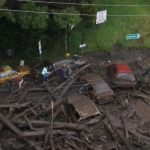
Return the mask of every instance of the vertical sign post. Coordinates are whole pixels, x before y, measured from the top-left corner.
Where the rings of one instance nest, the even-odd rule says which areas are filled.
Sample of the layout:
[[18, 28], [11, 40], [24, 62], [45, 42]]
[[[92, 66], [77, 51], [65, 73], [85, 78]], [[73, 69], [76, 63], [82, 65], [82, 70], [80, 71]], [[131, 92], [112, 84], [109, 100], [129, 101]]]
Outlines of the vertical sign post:
[[42, 49], [41, 48], [41, 40], [39, 40], [38, 45], [39, 50], [40, 60], [41, 60]]
[[83, 48], [86, 47], [86, 43], [82, 44], [80, 44], [79, 47], [80, 48], [82, 49], [82, 57], [83, 55]]
[[[142, 35], [139, 33], [135, 33], [131, 34], [127, 34], [126, 36], [126, 40], [128, 41], [129, 40], [136, 40], [140, 39]], [[128, 49], [128, 43], [127, 45], [127, 51]]]

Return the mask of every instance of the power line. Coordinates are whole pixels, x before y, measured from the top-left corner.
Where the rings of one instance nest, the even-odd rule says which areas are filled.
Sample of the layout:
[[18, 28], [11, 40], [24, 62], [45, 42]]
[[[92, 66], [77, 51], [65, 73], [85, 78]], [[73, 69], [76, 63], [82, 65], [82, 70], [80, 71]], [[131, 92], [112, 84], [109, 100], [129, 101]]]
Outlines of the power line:
[[28, 13], [41, 14], [50, 14], [63, 15], [67, 15], [74, 16], [72, 15], [77, 16], [77, 15], [80, 16], [78, 15], [85, 16], [97, 16], [94, 14], [83, 14], [71, 13], [67, 13], [55, 12], [51, 12], [39, 11], [25, 10], [11, 9], [0, 9], [0, 11], [4, 11], [15, 12]]
[[[16, 12], [25, 13], [41, 14], [50, 14], [61, 15], [76, 16], [90, 16], [88, 17], [92, 16], [90, 17], [96, 17], [96, 14], [81, 14], [77, 13], [79, 14], [75, 13], [68, 13], [54, 12], [39, 11], [28, 10], [24, 10], [12, 9], [0, 9], [0, 11]], [[150, 17], [150, 14], [141, 14], [143, 15], [137, 14], [127, 14], [119, 15], [115, 14], [113, 15], [108, 15], [106, 16], [113, 17]]]
[[127, 4], [122, 5], [124, 4], [97, 4], [99, 3], [95, 4], [81, 3], [73, 3], [59, 2], [51, 2], [38, 0], [32, 1], [34, 0], [17, 0], [15, 1], [25, 2], [40, 3], [51, 4], [66, 5], [74, 5], [89, 6], [96, 6], [111, 7], [150, 7], [150, 4], [140, 4], [142, 5], [138, 4], [129, 4], [131, 5]]
[[83, 16], [97, 16], [94, 14], [82, 14], [72, 13], [68, 13], [54, 12], [50, 12], [40, 11], [26, 10], [25, 10], [11, 9], [0, 9], [0, 11], [4, 11], [15, 12], [28, 13], [41, 14], [49, 14], [62, 15], [78, 16], [80, 15]]

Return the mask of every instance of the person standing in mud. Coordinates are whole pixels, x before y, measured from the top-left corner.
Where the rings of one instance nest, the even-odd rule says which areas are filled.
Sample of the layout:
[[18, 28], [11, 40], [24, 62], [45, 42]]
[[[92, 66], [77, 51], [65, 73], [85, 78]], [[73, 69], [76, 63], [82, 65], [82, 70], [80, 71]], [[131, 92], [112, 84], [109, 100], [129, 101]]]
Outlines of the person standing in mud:
[[49, 62], [48, 60], [44, 60], [43, 65], [48, 67], [48, 71], [52, 73], [53, 75], [53, 72], [55, 76], [56, 74], [55, 70], [53, 64], [54, 63]]
[[48, 81], [50, 74], [50, 72], [48, 70], [48, 66], [44, 66], [42, 70], [42, 74], [43, 78], [44, 81]]

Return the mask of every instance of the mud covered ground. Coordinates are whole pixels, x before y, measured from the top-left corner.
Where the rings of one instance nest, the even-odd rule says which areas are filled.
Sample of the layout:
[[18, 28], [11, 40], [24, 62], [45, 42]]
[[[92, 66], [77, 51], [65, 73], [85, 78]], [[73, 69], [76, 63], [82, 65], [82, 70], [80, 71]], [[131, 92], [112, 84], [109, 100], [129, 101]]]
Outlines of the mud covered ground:
[[[64, 84], [59, 82], [57, 77], [53, 77], [46, 85], [42, 83], [36, 84], [34, 82], [27, 85], [20, 89], [14, 88], [11, 93], [1, 92], [0, 103], [0, 149], [5, 150], [18, 150], [22, 149], [26, 150], [30, 150], [34, 149], [39, 150], [65, 150], [63, 149], [72, 150], [125, 150], [149, 150], [150, 148], [150, 87], [140, 85], [134, 88], [128, 88], [124, 89], [118, 88], [113, 88], [114, 94], [113, 101], [107, 104], [101, 105], [95, 102], [101, 113], [101, 115], [98, 122], [90, 126], [80, 123], [74, 124], [71, 129], [67, 127], [70, 127], [70, 123], [75, 123], [70, 120], [70, 116], [66, 110], [66, 104], [65, 100], [68, 95], [78, 93], [78, 87], [76, 82], [72, 82], [73, 79]], [[107, 81], [105, 70], [103, 66], [110, 60], [112, 62], [120, 62], [129, 63], [135, 72], [139, 72], [141, 68], [138, 69], [136, 62], [142, 60], [149, 59], [150, 53], [150, 49], [129, 49], [116, 46], [112, 52], [97, 52], [89, 54], [85, 56], [92, 65], [92, 69], [100, 75]], [[59, 127], [66, 122], [63, 128]], [[80, 125], [85, 125], [83, 130]], [[27, 135], [27, 131], [30, 131], [30, 135]], [[63, 101], [59, 105], [58, 101]], [[52, 110], [52, 101], [54, 109]]]

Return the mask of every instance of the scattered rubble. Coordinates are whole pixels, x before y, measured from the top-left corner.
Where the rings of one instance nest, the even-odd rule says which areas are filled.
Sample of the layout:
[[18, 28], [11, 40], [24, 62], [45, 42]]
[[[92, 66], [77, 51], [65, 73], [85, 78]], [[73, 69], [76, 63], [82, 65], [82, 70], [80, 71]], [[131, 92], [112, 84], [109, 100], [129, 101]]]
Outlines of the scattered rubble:
[[[150, 119], [148, 115], [150, 106], [150, 88], [148, 83], [148, 79], [143, 81], [139, 80], [141, 76], [149, 76], [149, 67], [140, 68], [136, 65], [142, 60], [137, 60], [130, 63], [131, 67], [136, 69], [135, 73], [139, 84], [135, 87], [123, 89], [121, 88], [113, 88], [114, 95], [113, 100], [105, 104], [100, 104], [95, 101], [93, 101], [97, 107], [100, 114], [99, 120], [93, 124], [88, 124], [76, 121], [71, 119], [66, 108], [68, 104], [67, 99], [68, 96], [75, 96], [80, 94], [79, 89], [84, 83], [78, 81], [78, 76], [88, 71], [96, 73], [104, 78], [107, 83], [107, 79], [105, 75], [106, 71], [104, 66], [107, 63], [103, 63], [100, 65], [95, 65], [91, 62], [75, 70], [72, 78], [60, 83], [53, 79], [58, 79], [54, 76], [51, 80], [46, 83], [39, 83], [37, 84], [33, 82], [18, 89], [5, 91], [1, 90], [0, 107], [0, 150], [18, 150], [22, 149], [27, 150], [79, 150], [150, 150]], [[85, 96], [89, 96], [87, 92]]]

